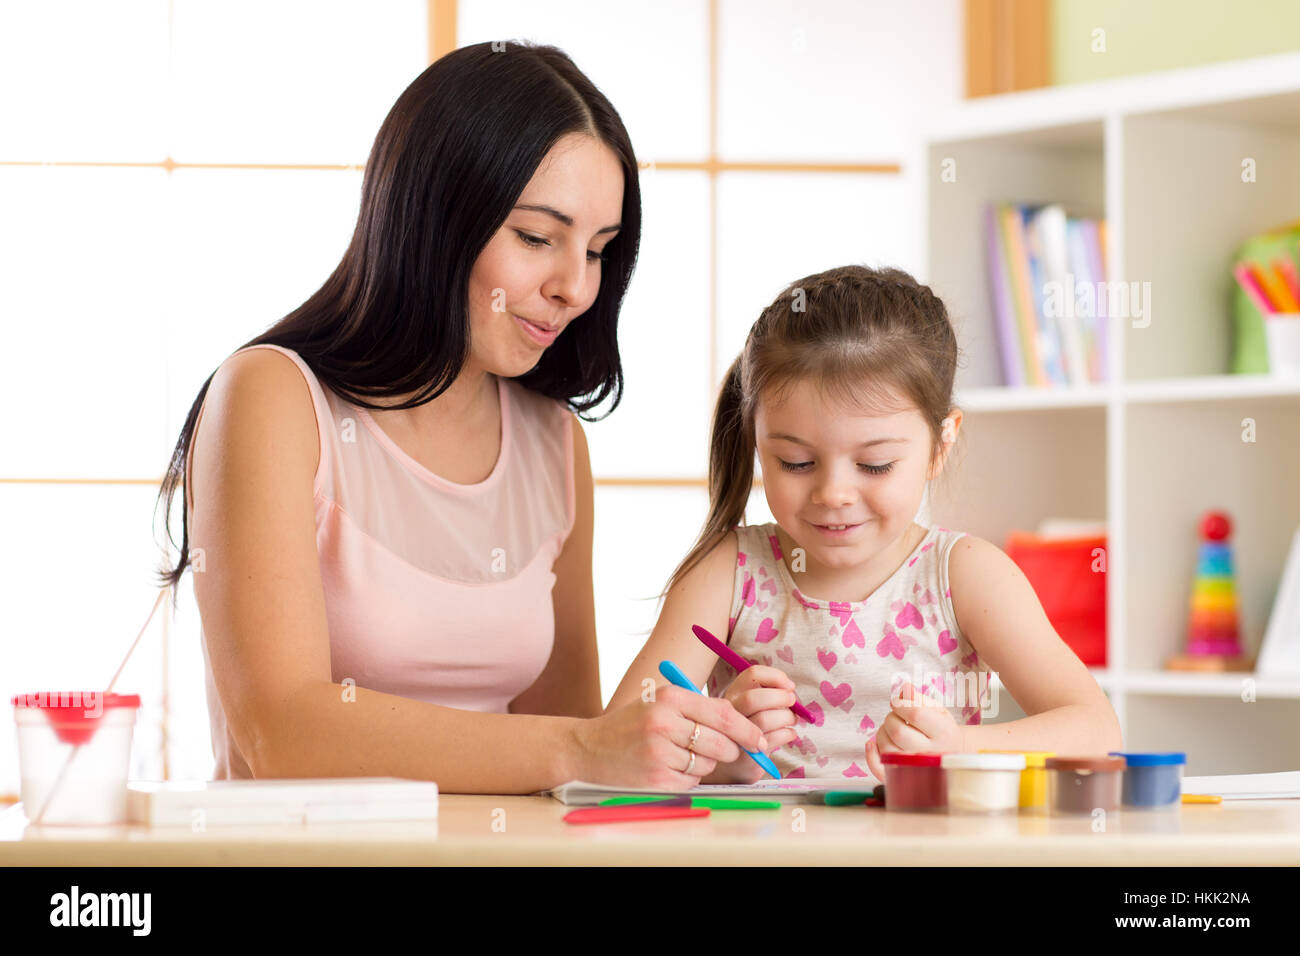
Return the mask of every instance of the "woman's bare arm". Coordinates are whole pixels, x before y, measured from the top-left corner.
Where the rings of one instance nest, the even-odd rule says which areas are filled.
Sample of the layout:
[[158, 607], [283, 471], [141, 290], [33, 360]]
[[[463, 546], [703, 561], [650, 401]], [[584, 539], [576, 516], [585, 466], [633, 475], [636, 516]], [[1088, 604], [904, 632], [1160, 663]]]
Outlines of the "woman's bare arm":
[[554, 645], [546, 668], [532, 685], [511, 702], [510, 711], [517, 714], [545, 714], [594, 718], [602, 714], [592, 577], [593, 485], [587, 442], [577, 417], [571, 415], [573, 434], [573, 463], [575, 494], [575, 522], [554, 567], [556, 581], [552, 593], [554, 609]]
[[458, 710], [332, 682], [327, 621], [315, 534], [313, 480], [319, 458], [315, 416], [305, 379], [289, 359], [268, 349], [232, 355], [213, 379], [194, 438], [190, 481], [195, 503], [190, 526], [193, 548], [202, 550], [202, 570], [193, 573], [215, 683], [234, 739], [255, 777], [391, 776], [435, 780], [447, 792], [527, 793], [590, 773], [578, 726], [585, 722], [570, 717], [488, 714]]

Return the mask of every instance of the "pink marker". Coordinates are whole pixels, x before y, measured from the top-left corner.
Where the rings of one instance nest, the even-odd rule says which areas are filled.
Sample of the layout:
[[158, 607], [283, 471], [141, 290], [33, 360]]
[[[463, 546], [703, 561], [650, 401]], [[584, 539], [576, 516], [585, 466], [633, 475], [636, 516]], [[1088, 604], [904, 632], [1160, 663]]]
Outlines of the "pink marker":
[[[698, 625], [692, 625], [692, 631], [702, 643], [735, 669], [738, 673], [752, 666], [752, 662], [746, 660], [731, 649], [706, 629]], [[815, 722], [812, 715], [797, 699], [791, 708], [796, 715], [811, 723]]]
[[1233, 268], [1233, 273], [1239, 284], [1250, 300], [1267, 320], [1276, 314], [1277, 310], [1246, 263], [1239, 263]]

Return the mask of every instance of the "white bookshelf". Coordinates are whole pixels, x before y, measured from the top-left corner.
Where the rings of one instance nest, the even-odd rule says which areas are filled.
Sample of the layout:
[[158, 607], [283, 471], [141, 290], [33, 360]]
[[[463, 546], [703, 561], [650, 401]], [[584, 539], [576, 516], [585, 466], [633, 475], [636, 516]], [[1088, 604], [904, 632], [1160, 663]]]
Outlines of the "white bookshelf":
[[[1245, 238], [1300, 217], [1300, 54], [1285, 55], [995, 97], [967, 103], [930, 123], [913, 160], [924, 224], [926, 280], [948, 304], [964, 355], [956, 384], [966, 445], [934, 490], [934, 518], [1002, 545], [1012, 529], [1032, 530], [1046, 517], [1104, 518], [1108, 527], [1108, 666], [1092, 670], [1120, 716], [1127, 748], [1187, 751], [1189, 774], [1282, 770], [1300, 767], [1300, 680], [1257, 674], [1189, 674], [1163, 671], [1163, 659], [1183, 650], [1200, 515], [1214, 508], [1230, 513], [1244, 646], [1253, 655], [1259, 648], [1293, 532], [1300, 524], [1300, 379], [1231, 375], [1230, 261]], [[1108, 343], [1112, 381], [1080, 387], [1007, 388], [1002, 379], [984, 249], [983, 207], [994, 201], [1062, 202], [1072, 214], [1105, 216], [1108, 230], [1107, 279], [1151, 283], [1149, 325], [1112, 318]], [[1248, 156], [1256, 162], [1256, 182], [1241, 182], [1241, 162]], [[1255, 420], [1255, 442], [1241, 440], [1246, 417]], [[955, 161], [956, 181], [940, 178], [947, 160]]]

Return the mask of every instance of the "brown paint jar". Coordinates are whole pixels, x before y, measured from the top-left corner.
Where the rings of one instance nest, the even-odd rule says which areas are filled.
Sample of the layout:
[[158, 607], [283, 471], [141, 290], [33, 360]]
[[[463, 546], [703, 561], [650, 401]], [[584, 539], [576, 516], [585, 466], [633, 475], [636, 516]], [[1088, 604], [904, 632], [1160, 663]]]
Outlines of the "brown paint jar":
[[1107, 812], [1120, 810], [1123, 774], [1126, 764], [1125, 758], [1118, 756], [1083, 756], [1079, 757], [1049, 757], [1044, 761], [1048, 775], [1049, 803], [1051, 814], [1091, 814], [1096, 808]]

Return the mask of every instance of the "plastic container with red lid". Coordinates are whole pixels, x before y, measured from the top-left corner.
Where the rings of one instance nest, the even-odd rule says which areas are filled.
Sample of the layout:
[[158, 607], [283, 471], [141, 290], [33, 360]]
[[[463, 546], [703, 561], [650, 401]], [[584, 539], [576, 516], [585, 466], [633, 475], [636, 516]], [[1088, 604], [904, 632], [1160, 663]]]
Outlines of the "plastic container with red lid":
[[49, 691], [15, 695], [12, 699], [17, 730], [23, 809], [29, 821], [55, 825], [65, 824], [110, 825], [127, 822], [127, 779], [133, 730], [140, 704], [140, 696], [88, 691]]
[[886, 772], [885, 789], [886, 793], [885, 804], [886, 810], [917, 812], [945, 812], [947, 805], [946, 776], [941, 764], [942, 755], [938, 753], [913, 753], [889, 752], [880, 756]]
[[1052, 814], [1090, 814], [1097, 810], [1114, 811], [1120, 809], [1122, 780], [1126, 762], [1123, 756], [1058, 756], [1046, 758], [1045, 765], [1048, 775], [1050, 810]]

